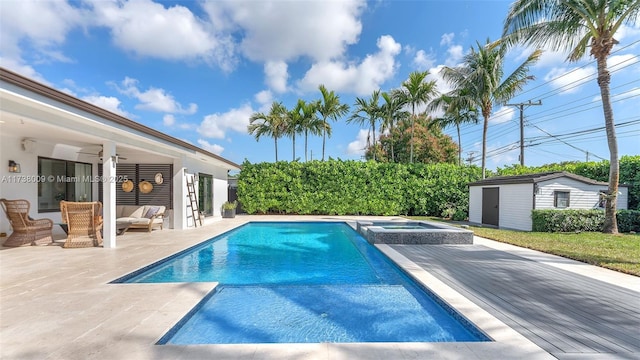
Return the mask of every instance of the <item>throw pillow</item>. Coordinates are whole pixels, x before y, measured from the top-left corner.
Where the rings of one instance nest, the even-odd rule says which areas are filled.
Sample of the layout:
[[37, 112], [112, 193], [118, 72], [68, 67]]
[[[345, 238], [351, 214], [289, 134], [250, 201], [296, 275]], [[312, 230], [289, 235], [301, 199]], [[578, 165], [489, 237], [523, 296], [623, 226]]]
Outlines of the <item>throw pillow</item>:
[[144, 216], [145, 218], [149, 218], [149, 219], [153, 217], [157, 214], [160, 209], [160, 207], [156, 206], [151, 206], [149, 208]]

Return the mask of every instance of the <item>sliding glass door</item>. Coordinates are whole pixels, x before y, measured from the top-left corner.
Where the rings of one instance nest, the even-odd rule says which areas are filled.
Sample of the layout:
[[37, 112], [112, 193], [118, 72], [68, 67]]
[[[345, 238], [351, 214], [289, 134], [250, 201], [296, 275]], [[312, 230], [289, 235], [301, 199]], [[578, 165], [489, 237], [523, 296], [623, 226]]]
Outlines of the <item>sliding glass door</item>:
[[199, 207], [199, 211], [206, 216], [213, 216], [213, 179], [212, 175], [204, 174], [199, 174], [199, 190], [198, 197]]

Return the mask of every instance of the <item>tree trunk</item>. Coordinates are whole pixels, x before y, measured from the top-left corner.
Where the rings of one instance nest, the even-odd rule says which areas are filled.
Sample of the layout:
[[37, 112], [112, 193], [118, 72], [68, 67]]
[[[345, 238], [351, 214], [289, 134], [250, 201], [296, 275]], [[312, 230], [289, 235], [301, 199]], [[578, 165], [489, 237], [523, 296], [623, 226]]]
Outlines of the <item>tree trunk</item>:
[[295, 161], [296, 157], [295, 156], [295, 132], [292, 137], [293, 149], [292, 148], [293, 152], [293, 157], [292, 161]]
[[482, 157], [481, 161], [482, 173], [482, 179], [486, 179], [486, 141], [488, 126], [488, 119], [489, 115], [483, 115], [484, 119], [483, 128], [482, 149]]
[[392, 119], [391, 128], [390, 138], [391, 152], [391, 162], [395, 162], [394, 149], [394, 130], [393, 121]]
[[413, 163], [413, 144], [414, 132], [415, 112], [415, 104], [412, 104], [412, 112], [411, 129], [410, 148], [410, 163]]
[[277, 137], [274, 137], [275, 147], [275, 161], [278, 162], [278, 146]]
[[456, 123], [459, 150], [458, 151], [458, 166], [460, 166], [462, 164], [461, 159], [462, 148], [461, 147], [461, 140], [460, 127], [459, 123]]
[[605, 217], [603, 229], [603, 233], [617, 234], [618, 232], [616, 213], [619, 176], [619, 168], [618, 149], [614, 123], [613, 112], [611, 105], [609, 84], [610, 86], [610, 74], [607, 68], [606, 59], [606, 55], [601, 55], [596, 57], [598, 72], [598, 82], [600, 89], [602, 100], [607, 138], [608, 145], [610, 153], [610, 164], [608, 194], [606, 198], [605, 213]]
[[308, 150], [308, 146], [307, 148], [308, 142], [308, 130], [305, 130], [305, 162], [309, 161], [308, 160], [307, 158]]
[[327, 125], [326, 119], [323, 119], [323, 123], [324, 125], [323, 129], [323, 133], [322, 152], [322, 161], [326, 160], [325, 159], [325, 150], [326, 134], [326, 130], [328, 123]]
[[373, 142], [373, 160], [376, 161], [376, 136], [375, 127], [375, 123], [372, 123]]

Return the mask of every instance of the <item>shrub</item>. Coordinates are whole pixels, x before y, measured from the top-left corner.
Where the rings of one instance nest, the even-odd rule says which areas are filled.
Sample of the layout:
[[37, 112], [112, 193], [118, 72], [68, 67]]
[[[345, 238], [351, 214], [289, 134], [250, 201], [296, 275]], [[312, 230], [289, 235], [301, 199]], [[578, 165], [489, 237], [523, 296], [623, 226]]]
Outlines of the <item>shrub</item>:
[[[602, 232], [605, 217], [603, 210], [532, 210], [532, 230], [536, 232], [575, 232], [579, 231]], [[640, 211], [636, 210], [618, 210], [616, 214], [619, 232], [640, 231]]]
[[[565, 171], [596, 180], [604, 182], [608, 182], [610, 165], [608, 160], [604, 160], [600, 162], [569, 162], [543, 165], [538, 167], [523, 167], [519, 165], [508, 166], [497, 170], [498, 175], [518, 175], [554, 171]], [[622, 156], [620, 159], [620, 169], [619, 182], [622, 184], [630, 184], [629, 190], [628, 209], [640, 210], [640, 155]]]
[[279, 213], [345, 215], [349, 214], [362, 215], [420, 215], [439, 216], [449, 208], [450, 215], [461, 212], [466, 216], [468, 209], [468, 192], [467, 183], [481, 179], [481, 170], [475, 166], [460, 166], [449, 164], [413, 164], [330, 160], [326, 161], [262, 163], [252, 164], [246, 160], [238, 177], [238, 196], [244, 210], [249, 213]]
[[618, 227], [619, 232], [629, 232], [631, 231], [640, 232], [640, 210], [617, 210], [616, 216]]
[[466, 212], [459, 209], [457, 209], [452, 218], [452, 220], [457, 221], [463, 221], [467, 219], [467, 214]]

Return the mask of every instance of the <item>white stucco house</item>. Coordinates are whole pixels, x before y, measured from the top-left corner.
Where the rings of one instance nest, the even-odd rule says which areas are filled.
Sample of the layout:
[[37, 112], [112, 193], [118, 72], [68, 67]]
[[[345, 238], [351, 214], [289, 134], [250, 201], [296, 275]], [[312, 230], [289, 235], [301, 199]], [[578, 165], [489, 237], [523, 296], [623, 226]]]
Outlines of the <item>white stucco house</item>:
[[[595, 209], [602, 208], [602, 194], [607, 192], [608, 184], [566, 172], [548, 172], [535, 174], [512, 176], [502, 176], [489, 178], [468, 184], [469, 188], [469, 221], [474, 224], [492, 225], [501, 228], [528, 231], [532, 230], [531, 210], [536, 209]], [[620, 184], [617, 202], [617, 209], [628, 209], [628, 186]]]
[[[199, 210], [206, 215], [205, 221], [221, 217], [221, 206], [227, 199], [227, 172], [241, 170], [238, 164], [193, 145], [0, 67], [0, 185], [0, 198], [29, 200], [31, 206], [30, 215], [35, 218], [49, 218], [55, 223], [60, 221], [59, 201], [101, 201], [103, 205], [104, 231], [103, 229], [104, 248], [116, 248], [116, 230], [115, 217], [116, 205], [163, 205], [170, 209], [164, 225], [177, 229], [184, 229], [194, 225], [186, 183], [193, 180], [199, 200]], [[10, 233], [11, 229], [4, 212], [0, 216], [0, 233]], [[122, 186], [125, 179], [131, 180], [135, 186]]]

